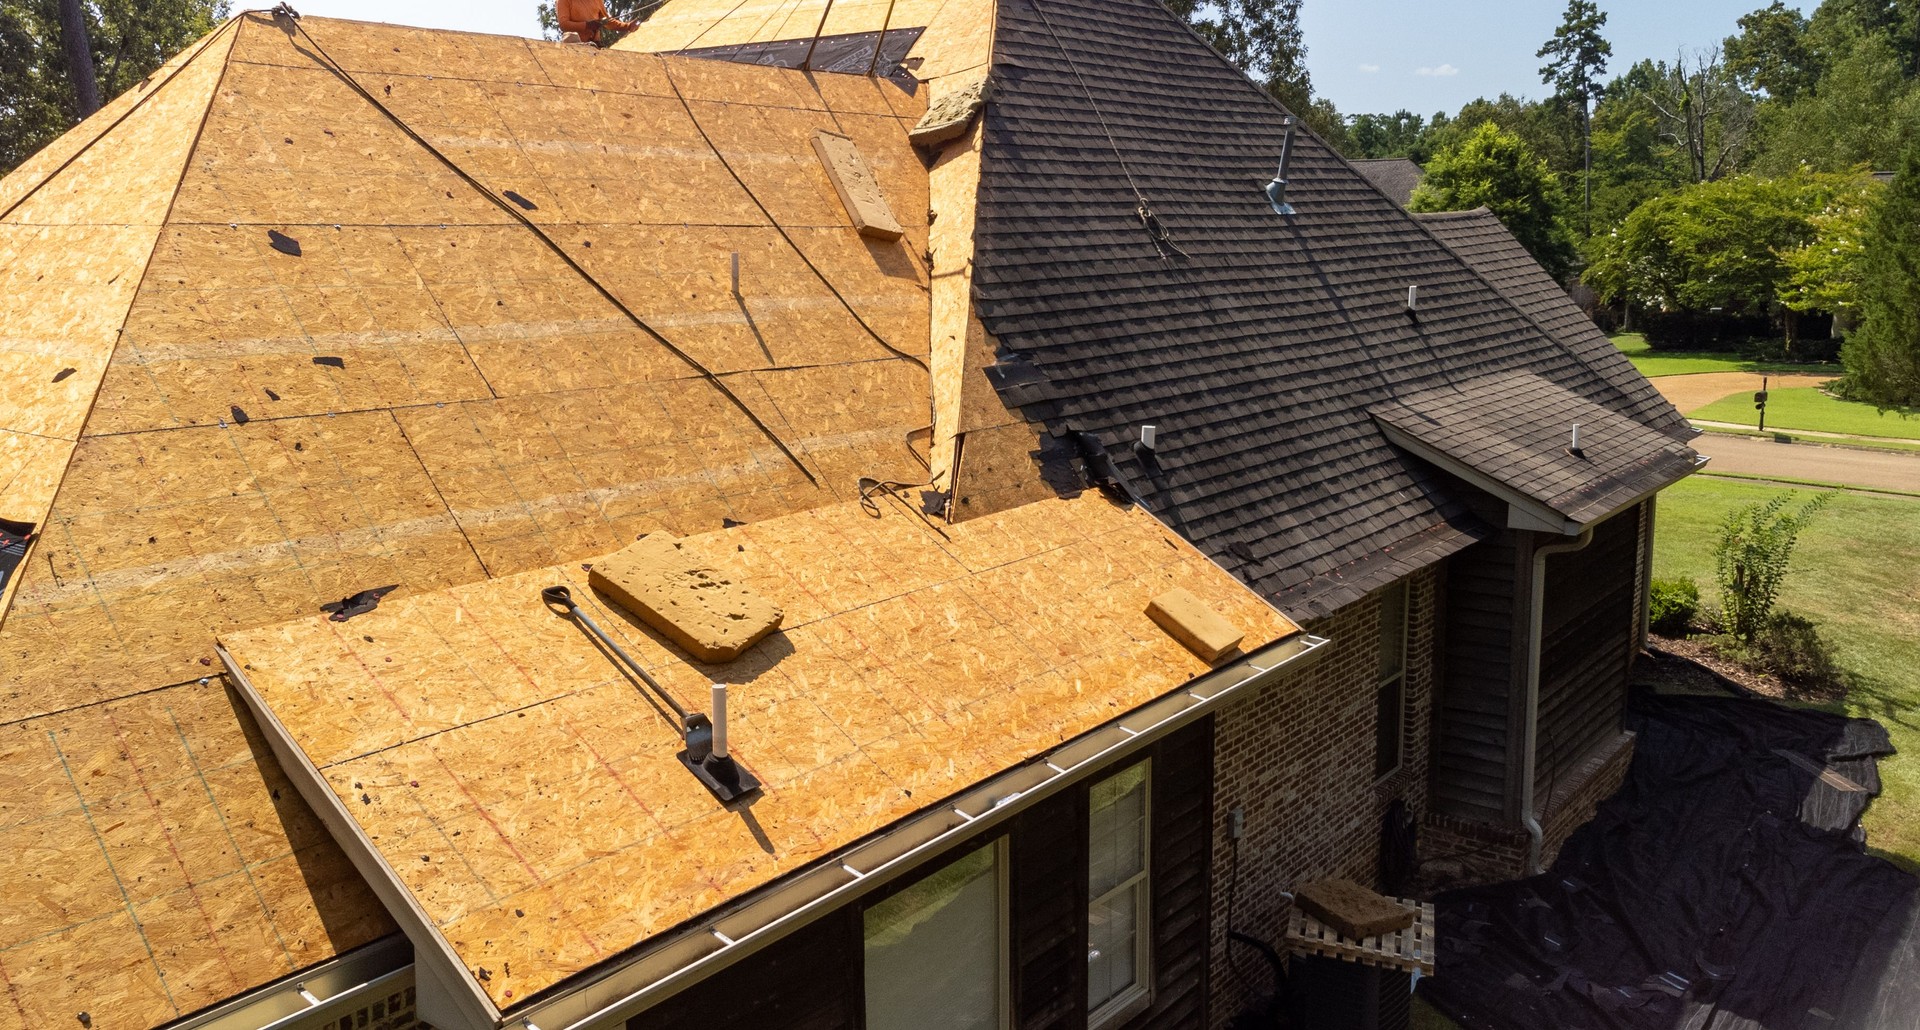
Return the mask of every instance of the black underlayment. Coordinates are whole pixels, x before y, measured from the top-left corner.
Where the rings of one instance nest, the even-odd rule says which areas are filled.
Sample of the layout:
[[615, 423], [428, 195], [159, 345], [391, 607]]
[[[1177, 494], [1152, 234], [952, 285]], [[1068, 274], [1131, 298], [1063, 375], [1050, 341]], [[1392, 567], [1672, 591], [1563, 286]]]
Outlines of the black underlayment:
[[1546, 875], [1440, 895], [1438, 974], [1421, 982], [1420, 994], [1469, 1030], [1630, 1030], [1887, 1030], [1920, 1027], [1919, 879], [1864, 851], [1858, 818], [1880, 788], [1876, 759], [1894, 751], [1879, 723], [1746, 699], [1638, 694], [1632, 699], [1626, 723], [1640, 735], [1626, 783], [1569, 841]]

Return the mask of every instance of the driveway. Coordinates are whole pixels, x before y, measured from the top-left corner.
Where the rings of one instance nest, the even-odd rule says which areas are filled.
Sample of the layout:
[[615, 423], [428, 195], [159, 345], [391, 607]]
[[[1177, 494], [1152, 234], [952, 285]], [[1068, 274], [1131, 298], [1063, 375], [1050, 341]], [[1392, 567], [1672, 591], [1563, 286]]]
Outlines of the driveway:
[[[1651, 380], [1656, 389], [1684, 414], [1732, 395], [1761, 390], [1762, 376], [1756, 373], [1736, 372], [1717, 372], [1659, 377]], [[1777, 389], [1818, 386], [1834, 379], [1834, 375], [1799, 373], [1770, 375], [1770, 388]]]
[[1920, 493], [1920, 453], [1869, 450], [1802, 443], [1781, 443], [1768, 439], [1705, 432], [1692, 441], [1694, 449], [1714, 459], [1704, 470], [1852, 485], [1862, 488]]

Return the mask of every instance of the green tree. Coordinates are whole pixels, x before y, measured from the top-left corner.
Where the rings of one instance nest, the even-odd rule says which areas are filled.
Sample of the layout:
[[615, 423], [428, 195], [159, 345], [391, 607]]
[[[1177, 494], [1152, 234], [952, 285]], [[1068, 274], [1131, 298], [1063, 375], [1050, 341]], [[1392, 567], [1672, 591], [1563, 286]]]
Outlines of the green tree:
[[[0, 0], [0, 174], [9, 171], [83, 118], [83, 108], [65, 48], [59, 9], [65, 0]], [[93, 0], [79, 4], [100, 99], [115, 97], [211, 30], [227, 14], [226, 0]]]
[[1415, 212], [1454, 211], [1488, 207], [1549, 272], [1559, 278], [1568, 273], [1574, 254], [1561, 219], [1561, 192], [1556, 175], [1517, 136], [1489, 123], [1483, 124], [1458, 146], [1437, 152], [1426, 167], [1425, 179], [1412, 195], [1409, 207]]
[[[1311, 111], [1313, 92], [1299, 20], [1300, 0], [1166, 0], [1166, 6], [1187, 21], [1203, 39], [1294, 113], [1314, 124], [1317, 120]], [[1322, 125], [1315, 128], [1326, 136]]]
[[1819, 175], [1802, 172], [1782, 180], [1743, 175], [1693, 185], [1653, 198], [1632, 212], [1616, 230], [1593, 240], [1584, 279], [1608, 302], [1624, 299], [1638, 305], [1670, 311], [1709, 312], [1717, 308], [1729, 314], [1769, 314], [1790, 272], [1783, 255], [1808, 244], [1816, 235], [1811, 217], [1826, 209], [1836, 195], [1858, 186], [1855, 176]]
[[1421, 115], [1402, 109], [1391, 114], [1361, 114], [1348, 119], [1348, 131], [1352, 146], [1349, 156], [1368, 158], [1404, 157], [1423, 164], [1432, 154], [1428, 121]]
[[1768, 6], [1738, 18], [1739, 34], [1727, 37], [1723, 44], [1726, 66], [1745, 89], [1763, 91], [1772, 98], [1788, 104], [1811, 90], [1820, 77], [1822, 62], [1809, 37], [1809, 20], [1796, 9], [1789, 8], [1780, 0], [1776, 0]]
[[1611, 51], [1611, 45], [1600, 33], [1608, 18], [1592, 0], [1569, 0], [1562, 22], [1548, 42], [1542, 45], [1535, 56], [1549, 60], [1539, 71], [1543, 83], [1555, 87], [1558, 97], [1577, 105], [1582, 124], [1585, 231], [1591, 236], [1591, 113], [1600, 75], [1604, 74]]
[[1836, 190], [1823, 209], [1808, 216], [1813, 232], [1810, 242], [1781, 253], [1787, 276], [1777, 290], [1778, 301], [1787, 309], [1796, 313], [1825, 312], [1833, 314], [1838, 328], [1855, 324], [1857, 297], [1868, 219], [1882, 186], [1868, 174], [1856, 174], [1850, 187]]
[[1848, 395], [1886, 407], [1920, 405], [1920, 145], [1908, 150], [1891, 185], [1884, 191], [1868, 217], [1856, 291], [1860, 320], [1859, 328], [1845, 339], [1841, 358], [1848, 372], [1843, 387]]
[[1760, 130], [1766, 147], [1754, 164], [1755, 171], [1780, 176], [1802, 167], [1823, 171], [1839, 171], [1864, 163], [1880, 169], [1891, 169], [1907, 147], [1920, 140], [1920, 84], [1908, 79], [1892, 46], [1882, 37], [1866, 37], [1830, 64], [1812, 92], [1787, 105], [1770, 105], [1761, 113]]

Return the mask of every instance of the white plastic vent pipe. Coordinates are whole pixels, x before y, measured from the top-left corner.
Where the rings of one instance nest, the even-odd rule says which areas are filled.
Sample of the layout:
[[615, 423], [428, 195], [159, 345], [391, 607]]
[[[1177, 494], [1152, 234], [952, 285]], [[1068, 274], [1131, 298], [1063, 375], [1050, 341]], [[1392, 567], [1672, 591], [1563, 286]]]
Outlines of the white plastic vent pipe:
[[711, 704], [713, 729], [712, 744], [712, 754], [715, 759], [724, 760], [728, 758], [727, 721], [726, 703], [727, 699], [727, 686], [723, 683], [713, 683], [712, 688]]

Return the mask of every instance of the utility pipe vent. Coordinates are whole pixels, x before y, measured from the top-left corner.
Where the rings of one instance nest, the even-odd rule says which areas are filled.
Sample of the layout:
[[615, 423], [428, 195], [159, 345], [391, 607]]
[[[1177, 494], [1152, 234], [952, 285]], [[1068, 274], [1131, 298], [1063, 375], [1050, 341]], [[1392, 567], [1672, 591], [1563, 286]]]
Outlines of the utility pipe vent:
[[1572, 424], [1570, 445], [1568, 449], [1568, 453], [1576, 457], [1585, 457], [1581, 444], [1580, 439], [1580, 426], [1577, 422]]
[[1406, 307], [1409, 312], [1417, 312], [1419, 305], [1419, 285], [1410, 285], [1407, 290], [1406, 303]]
[[1293, 119], [1289, 117], [1283, 119], [1283, 126], [1285, 131], [1278, 168], [1275, 176], [1265, 188], [1266, 195], [1276, 213], [1284, 216], [1294, 214], [1296, 209], [1286, 200], [1286, 191], [1289, 183], [1288, 176], [1291, 152], [1295, 129]]

